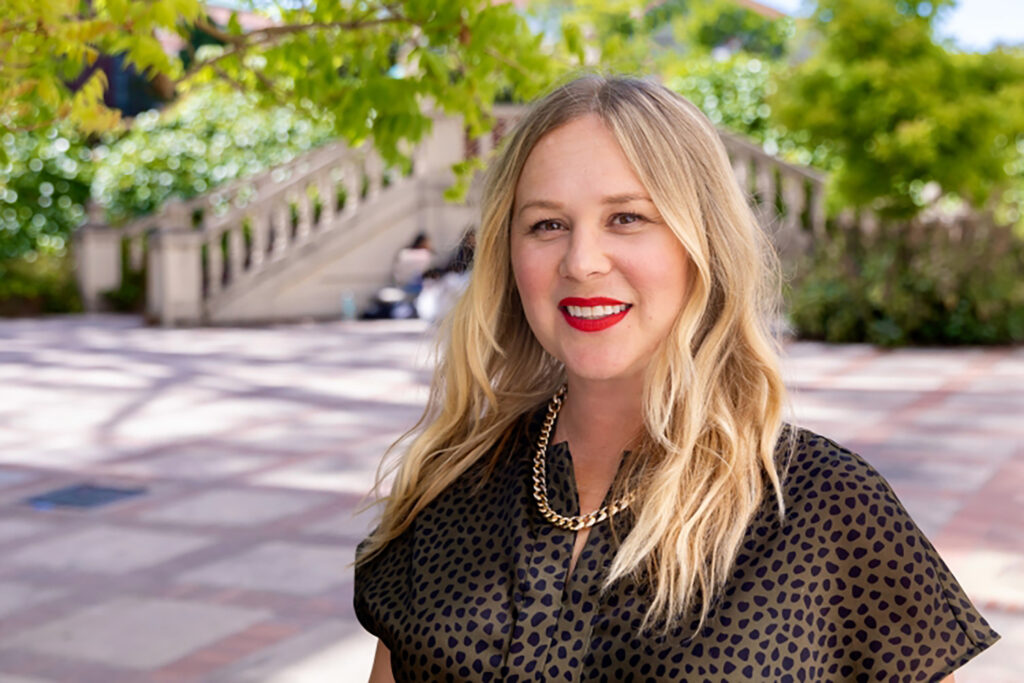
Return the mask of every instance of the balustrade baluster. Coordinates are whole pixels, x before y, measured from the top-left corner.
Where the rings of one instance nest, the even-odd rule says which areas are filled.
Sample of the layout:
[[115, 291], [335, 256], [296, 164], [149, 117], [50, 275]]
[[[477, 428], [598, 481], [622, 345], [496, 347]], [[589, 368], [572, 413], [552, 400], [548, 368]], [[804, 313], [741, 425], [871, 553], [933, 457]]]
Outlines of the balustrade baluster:
[[237, 281], [241, 276], [244, 270], [245, 253], [244, 226], [244, 218], [231, 227], [228, 233], [228, 262], [229, 266], [228, 279], [227, 281], [229, 285]]
[[777, 217], [776, 197], [777, 190], [774, 165], [764, 158], [758, 158], [755, 162], [755, 181], [758, 203], [758, 211], [762, 225], [771, 226]]
[[364, 168], [368, 178], [368, 188], [366, 200], [370, 200], [378, 196], [381, 192], [384, 168], [382, 161], [379, 156], [371, 150], [367, 155]]
[[823, 238], [825, 235], [825, 225], [826, 221], [824, 184], [820, 182], [814, 182], [811, 186], [810, 212], [811, 226], [812, 232], [815, 238]]
[[269, 219], [264, 205], [257, 204], [249, 217], [252, 241], [249, 265], [249, 271], [254, 272], [262, 267], [265, 260], [268, 247], [268, 239]]
[[320, 230], [329, 229], [333, 222], [336, 211], [336, 185], [332, 178], [333, 169], [328, 169], [317, 178], [317, 187], [320, 204], [320, 213], [318, 224]]
[[271, 209], [271, 228], [270, 232], [271, 240], [270, 250], [271, 248], [270, 260], [274, 261], [283, 257], [287, 250], [290, 237], [290, 209], [286, 197], [281, 197]]
[[783, 229], [787, 234], [787, 238], [798, 242], [803, 228], [801, 221], [806, 199], [803, 177], [784, 173], [782, 182], [783, 188], [782, 194], [784, 207]]
[[215, 232], [208, 235], [204, 241], [206, 247], [207, 257], [207, 268], [208, 282], [207, 297], [213, 296], [221, 291], [223, 283], [224, 271], [224, 261], [222, 247], [222, 232]]
[[297, 224], [295, 238], [295, 242], [302, 242], [308, 239], [312, 231], [313, 215], [313, 201], [310, 195], [308, 187], [301, 187], [298, 192], [297, 201]]
[[857, 217], [858, 226], [861, 234], [870, 238], [875, 236], [879, 229], [880, 223], [877, 214], [865, 208]]
[[733, 150], [731, 161], [734, 174], [745, 198], [749, 198], [750, 192], [750, 186], [749, 177], [751, 158], [747, 153], [739, 150]]
[[355, 162], [346, 166], [343, 180], [346, 190], [346, 199], [344, 210], [344, 215], [351, 215], [355, 213], [362, 202], [362, 189], [363, 165]]

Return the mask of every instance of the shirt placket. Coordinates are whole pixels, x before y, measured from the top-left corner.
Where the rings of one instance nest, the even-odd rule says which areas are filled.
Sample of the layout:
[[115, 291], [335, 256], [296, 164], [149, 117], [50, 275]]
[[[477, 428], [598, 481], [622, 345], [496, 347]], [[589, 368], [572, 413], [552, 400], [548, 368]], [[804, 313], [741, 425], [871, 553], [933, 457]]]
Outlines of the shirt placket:
[[[503, 677], [504, 681], [548, 681], [547, 670], [552, 663], [552, 650], [556, 644], [568, 565], [571, 557], [574, 534], [545, 522], [534, 505], [524, 525], [525, 543], [515, 562], [515, 589], [513, 595], [515, 622]], [[568, 455], [562, 445], [549, 447], [547, 466], [547, 488], [550, 504], [556, 509], [572, 516], [579, 513]]]

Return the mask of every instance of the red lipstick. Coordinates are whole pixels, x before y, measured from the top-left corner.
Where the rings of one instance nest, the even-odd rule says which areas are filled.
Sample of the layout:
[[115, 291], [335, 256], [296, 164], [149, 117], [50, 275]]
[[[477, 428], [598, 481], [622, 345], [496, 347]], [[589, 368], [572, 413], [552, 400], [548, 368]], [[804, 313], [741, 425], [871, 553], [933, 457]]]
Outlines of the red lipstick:
[[[624, 302], [604, 297], [585, 298], [569, 297], [561, 300], [558, 305], [567, 323], [575, 329], [586, 332], [594, 332], [606, 329], [618, 323], [628, 314], [632, 306]], [[623, 311], [599, 318], [587, 318], [575, 317], [569, 313], [568, 307], [621, 306], [627, 306]]]

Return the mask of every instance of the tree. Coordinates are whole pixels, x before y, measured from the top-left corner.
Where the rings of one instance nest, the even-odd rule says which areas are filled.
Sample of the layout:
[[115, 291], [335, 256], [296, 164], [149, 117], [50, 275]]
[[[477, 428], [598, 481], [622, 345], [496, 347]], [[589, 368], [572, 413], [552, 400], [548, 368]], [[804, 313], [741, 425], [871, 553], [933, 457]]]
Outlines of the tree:
[[[810, 57], [782, 75], [772, 103], [782, 125], [810, 133], [812, 144], [827, 144], [833, 151], [833, 188], [841, 205], [868, 206], [884, 216], [903, 217], [914, 215], [929, 202], [929, 187], [960, 196], [979, 207], [1008, 195], [1003, 191], [1024, 179], [1024, 50], [1004, 49], [987, 54], [963, 54], [934, 41], [933, 23], [955, 0], [820, 0], [810, 24]], [[1013, 210], [1006, 215], [1017, 220]]]
[[[244, 32], [235, 12], [226, 26], [215, 26], [200, 0], [8, 0], [0, 5], [0, 128], [14, 130], [42, 127], [66, 118], [85, 131], [107, 130], [117, 125], [120, 116], [102, 103], [107, 81], [100, 70], [90, 70], [100, 54], [118, 54], [147, 77], [169, 79], [179, 92], [213, 79], [223, 80], [246, 92], [255, 92], [264, 102], [290, 105], [316, 119], [332, 114], [337, 134], [356, 144], [370, 137], [387, 160], [399, 162], [403, 143], [416, 141], [429, 129], [429, 106], [463, 117], [472, 133], [480, 133], [488, 124], [488, 111], [497, 93], [510, 88], [527, 98], [546, 85], [556, 66], [513, 6], [482, 0], [423, 0], [334, 2], [250, 0], [249, 8], [273, 19], [270, 25]], [[203, 46], [191, 56], [186, 70], [179, 56], [167, 54], [158, 38], [160, 31], [187, 39], [198, 29], [222, 44]], [[82, 81], [74, 93], [68, 85], [75, 79]]]
[[788, 41], [792, 34], [792, 21], [785, 17], [777, 19], [768, 18], [732, 0], [667, 0], [645, 3], [634, 0], [550, 0], [530, 6], [550, 23], [558, 24], [570, 51], [582, 62], [596, 64], [612, 71], [662, 74], [666, 68], [676, 68], [682, 62], [702, 57], [718, 46], [773, 60], [785, 54]]

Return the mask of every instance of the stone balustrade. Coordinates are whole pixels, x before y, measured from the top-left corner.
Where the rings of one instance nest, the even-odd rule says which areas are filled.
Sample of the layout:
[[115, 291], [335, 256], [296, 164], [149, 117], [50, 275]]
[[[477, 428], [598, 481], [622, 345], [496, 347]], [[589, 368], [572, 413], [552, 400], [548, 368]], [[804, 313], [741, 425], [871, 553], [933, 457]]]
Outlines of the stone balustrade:
[[[355, 150], [342, 143], [331, 143], [255, 177], [233, 181], [191, 200], [171, 200], [159, 212], [116, 228], [104, 225], [99, 207], [90, 207], [88, 221], [75, 235], [79, 282], [88, 311], [102, 308], [102, 291], [117, 288], [126, 269], [146, 272], [147, 317], [164, 325], [192, 325], [210, 321], [218, 300], [254, 284], [271, 265], [302, 257], [303, 246], [321, 234], [350, 223], [364, 204], [375, 202], [383, 193], [442, 192], [450, 177], [450, 164], [471, 157], [487, 158], [524, 110], [518, 105], [499, 105], [494, 108], [495, 126], [488, 134], [469, 140], [457, 120], [437, 116], [431, 133], [413, 152], [413, 176], [406, 178], [386, 168], [369, 144]], [[736, 135], [720, 132], [737, 178], [784, 259], [805, 249], [811, 239], [824, 233], [824, 177], [815, 171], [781, 161]]]

